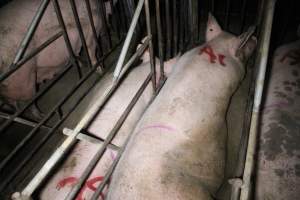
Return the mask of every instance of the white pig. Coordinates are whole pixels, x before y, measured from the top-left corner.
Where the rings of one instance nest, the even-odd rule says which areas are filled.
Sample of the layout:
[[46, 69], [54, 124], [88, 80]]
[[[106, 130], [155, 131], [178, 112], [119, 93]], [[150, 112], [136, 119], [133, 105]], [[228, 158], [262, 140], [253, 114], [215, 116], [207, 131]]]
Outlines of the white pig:
[[[30, 100], [36, 92], [36, 85], [47, 79], [52, 79], [55, 74], [64, 66], [69, 62], [69, 55], [63, 37], [60, 37], [49, 46], [43, 50], [6, 79], [0, 85], [0, 94], [7, 103], [16, 107], [22, 102]], [[0, 9], [0, 72], [2, 73], [8, 70], [13, 61], [18, 48], [24, 36], [30, 23], [34, 16], [41, 1], [39, 0], [14, 0], [9, 3]], [[52, 3], [50, 3], [44, 14], [38, 27], [28, 48], [27, 52], [30, 52], [52, 36], [61, 30]], [[82, 45], [77, 30], [69, 1], [61, 0], [59, 3], [73, 50], [76, 56], [78, 56]], [[95, 50], [96, 46], [88, 18], [86, 7], [84, 1], [77, 0], [75, 1], [85, 37], [89, 53], [93, 64], [95, 64], [96, 60]], [[91, 5], [93, 17], [97, 34], [100, 34], [102, 23], [97, 9], [98, 5], [97, 0], [92, 0]], [[33, 114], [39, 118], [40, 116], [37, 110], [33, 110]]]
[[272, 67], [268, 84], [265, 91], [266, 99], [263, 105], [260, 127], [258, 162], [256, 181], [256, 200], [270, 199], [283, 200], [292, 200], [299, 199], [300, 195], [300, 106], [300, 39], [298, 41], [283, 45], [276, 50], [273, 59]]
[[[150, 72], [149, 54], [147, 50], [142, 57], [144, 62], [131, 71], [111, 98], [95, 118], [88, 128], [88, 132], [100, 138], [105, 139], [137, 91]], [[80, 141], [72, 151], [67, 159], [62, 165], [51, 179], [47, 182], [40, 195], [40, 199], [44, 200], [59, 199], [64, 199], [77, 181], [91, 159], [101, 145], [91, 144], [86, 142]], [[149, 84], [144, 92], [118, 132], [112, 143], [118, 147], [122, 146], [125, 140], [132, 131], [145, 109], [151, 99], [153, 92], [151, 84]], [[88, 199], [91, 197], [97, 186], [102, 180], [117, 154], [116, 150], [108, 149], [101, 159], [76, 198], [78, 200]], [[107, 73], [97, 85], [93, 92], [96, 93], [91, 101], [91, 104], [100, 97], [111, 82], [113, 73]], [[171, 73], [170, 70], [177, 58], [165, 62], [165, 67], [167, 70], [167, 75]], [[159, 73], [158, 67], [160, 63], [156, 60], [158, 75]], [[106, 193], [106, 189], [102, 195], [102, 200]], [[78, 118], [78, 112], [76, 115]]]
[[178, 61], [164, 86], [156, 98], [146, 111], [134, 130], [133, 134], [114, 172], [107, 199], [112, 200], [127, 200], [192, 199], [213, 199], [223, 180], [225, 163], [226, 139], [226, 129], [225, 116], [230, 98], [244, 76], [245, 70], [242, 61], [250, 55], [256, 44], [256, 39], [247, 33], [237, 37], [223, 31], [214, 18], [210, 15], [208, 21], [206, 39], [206, 43], [185, 53]]

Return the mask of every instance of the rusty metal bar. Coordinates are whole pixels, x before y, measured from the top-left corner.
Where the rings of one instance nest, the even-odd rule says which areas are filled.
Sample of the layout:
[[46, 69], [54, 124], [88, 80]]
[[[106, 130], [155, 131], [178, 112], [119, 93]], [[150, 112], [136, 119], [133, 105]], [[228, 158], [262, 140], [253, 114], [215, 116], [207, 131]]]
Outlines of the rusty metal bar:
[[178, 51], [177, 46], [178, 48], [178, 26], [177, 9], [177, 0], [174, 0], [173, 3], [173, 9], [172, 7], [173, 11], [173, 56], [175, 56], [176, 55]]
[[246, 159], [245, 167], [243, 177], [243, 185], [241, 188], [241, 193], [240, 200], [247, 200], [250, 198], [250, 194], [252, 187], [252, 183], [253, 177], [252, 177], [254, 169], [254, 162], [255, 162], [254, 158], [256, 150], [259, 114], [264, 84], [266, 68], [267, 64], [270, 41], [274, 12], [275, 10], [276, 0], [267, 0], [265, 10], [264, 25], [262, 29], [258, 51], [258, 56], [257, 54], [255, 65], [258, 66], [258, 74], [256, 82], [255, 90], [254, 103], [252, 111], [251, 121], [250, 128], [248, 145]]
[[[143, 92], [145, 88], [146, 88], [152, 77], [152, 76], [151, 72], [147, 77], [146, 79], [133, 98], [129, 105], [127, 106], [125, 111], [121, 116], [117, 122], [114, 128], [109, 134], [107, 138], [104, 143], [93, 158], [91, 162], [89, 164], [87, 168], [89, 170], [89, 174], [86, 177], [90, 174], [104, 153], [108, 145], [113, 139], [116, 134], [129, 114], [135, 104], [136, 103]], [[102, 187], [100, 186], [106, 184], [108, 180], [108, 178], [105, 179], [107, 180], [104, 179], [93, 195], [91, 200], [97, 200], [103, 189], [103, 186]], [[120, 151], [118, 155], [122, 154], [121, 153]], [[121, 151], [125, 148], [123, 147]], [[72, 196], [74, 197], [73, 199], [77, 196]], [[69, 200], [68, 197], [67, 200]], [[86, 169], [85, 172], [87, 171]]]
[[31, 40], [33, 35], [34, 35], [35, 31], [39, 24], [41, 20], [43, 15], [49, 4], [50, 0], [43, 0], [40, 5], [33, 19], [23, 40], [22, 41], [17, 53], [13, 62], [13, 64], [16, 64], [24, 55], [29, 44]]
[[[155, 1], [156, 9], [156, 21], [157, 25], [158, 41], [159, 52], [160, 68], [160, 75], [159, 79], [162, 80], [165, 78], [164, 71], [164, 59], [163, 50], [164, 48], [163, 43], [161, 22], [160, 9], [160, 1], [158, 0]], [[169, 37], [168, 35], [167, 37]]]

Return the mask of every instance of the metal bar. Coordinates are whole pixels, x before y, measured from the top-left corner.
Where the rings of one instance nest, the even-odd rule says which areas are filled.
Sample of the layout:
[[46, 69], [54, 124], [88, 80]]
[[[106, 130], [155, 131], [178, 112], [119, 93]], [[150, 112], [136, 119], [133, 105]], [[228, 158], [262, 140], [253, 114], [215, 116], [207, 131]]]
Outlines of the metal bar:
[[[85, 141], [89, 142], [93, 144], [103, 144], [105, 140], [104, 139], [89, 135], [83, 133], [79, 133], [76, 138], [79, 140]], [[63, 134], [69, 136], [74, 132], [70, 129], [66, 128], [63, 129]], [[109, 145], [108, 143], [108, 148], [110, 148], [114, 150], [118, 150], [121, 149], [117, 146], [111, 143]]]
[[94, 39], [97, 47], [100, 53], [100, 55], [103, 55], [103, 51], [101, 45], [100, 46], [99, 42], [96, 29], [95, 30], [95, 26], [92, 14], [91, 6], [89, 0], [85, 0], [86, 6], [88, 13], [88, 15], [89, 19], [93, 34]]
[[[90, 173], [86, 174], [86, 178], [88, 178], [89, 175], [95, 167], [98, 162], [101, 158], [105, 151], [107, 146], [113, 139], [116, 134], [121, 127], [123, 123], [126, 119], [133, 107], [138, 100], [139, 98], [150, 81], [152, 77], [152, 74], [150, 73], [135, 95], [130, 103], [127, 107], [125, 111], [119, 119], [114, 128], [110, 133], [100, 150], [95, 155], [85, 171]], [[101, 188], [99, 186], [96, 191], [93, 195], [92, 199], [97, 199], [99, 196], [101, 192]]]
[[135, 104], [136, 103], [146, 87], [150, 81], [152, 76], [153, 75], [149, 74], [144, 82], [137, 92], [116, 123], [114, 127], [110, 132], [100, 149], [97, 152], [90, 162], [77, 182], [77, 183], [72, 189], [65, 200], [70, 200], [76, 198], [77, 195], [83, 185], [103, 155], [109, 143], [111, 143], [113, 139], [124, 122]]
[[[53, 133], [53, 132], [57, 130], [57, 129], [67, 118], [78, 105], [82, 100], [90, 91], [94, 86], [95, 85], [91, 85], [82, 95], [76, 103], [72, 106], [70, 110], [67, 114], [63, 116], [62, 120], [57, 122], [48, 133], [44, 134], [44, 137], [40, 139], [35, 147], [31, 149], [31, 151], [27, 153], [24, 159], [18, 163], [17, 167], [11, 170], [9, 175], [5, 180], [0, 183], [0, 191], [10, 183], [11, 181], [17, 174], [26, 164], [43, 145], [49, 138]], [[96, 70], [94, 69], [95, 70], [91, 70], [90, 75]], [[23, 193], [25, 194], [22, 193], [22, 195], [27, 196], [27, 194]]]
[[90, 57], [87, 45], [86, 43], [84, 34], [82, 28], [79, 18], [78, 13], [75, 2], [75, 0], [69, 0], [69, 1], [71, 5], [72, 10], [75, 21], [76, 26], [78, 31], [81, 42], [85, 55], [87, 63], [90, 68], [92, 68], [91, 58]]
[[112, 48], [112, 43], [108, 27], [106, 20], [106, 13], [105, 6], [103, 0], [100, 0], [99, 4], [96, 4], [100, 7], [98, 9], [100, 13], [102, 22], [103, 23], [103, 27], [105, 35], [106, 38], [104, 39], [107, 39], [109, 47], [108, 45], [109, 50], [110, 49]]
[[6, 72], [2, 73], [0, 76], [0, 82], [4, 80], [10, 75], [21, 67], [22, 67], [22, 65], [32, 58], [44, 49], [51, 43], [56, 40], [61, 36], [62, 36], [62, 32], [61, 31], [52, 36], [50, 38], [35, 49], [33, 50], [24, 57], [21, 59], [16, 63], [11, 65]]
[[173, 48], [173, 55], [174, 57], [177, 53], [178, 51], [177, 47], [178, 49], [178, 25], [177, 21], [178, 23], [177, 12], [177, 0], [174, 0], [173, 5], [173, 43], [174, 41]]
[[145, 8], [146, 18], [147, 30], [147, 34], [150, 39], [149, 42], [149, 43], [150, 61], [152, 77], [152, 83], [153, 91], [156, 91], [156, 74], [155, 61], [153, 48], [152, 37], [151, 26], [150, 15], [149, 4], [149, 0], [145, 0], [145, 5], [144, 3]]
[[192, 43], [193, 45], [197, 43], [198, 31], [198, 20], [197, 22], [198, 18], [198, 1], [196, 0], [192, 0], [190, 4], [190, 10], [192, 15], [191, 20], [192, 20], [191, 25], [191, 32], [193, 37], [192, 39]]
[[215, 11], [215, 0], [211, 0], [211, 12], [214, 13]]
[[[35, 122], [33, 122], [29, 120], [17, 117], [12, 121], [17, 122], [21, 124], [23, 124], [27, 126], [35, 127], [38, 124]], [[9, 119], [10, 119], [11, 116], [5, 113], [1, 112], [0, 113], [0, 118]], [[51, 127], [44, 125], [40, 127], [47, 130], [51, 129]]]
[[[90, 108], [77, 125], [73, 131], [73, 134], [66, 139], [62, 144], [61, 146], [57, 148], [57, 149], [43, 166], [40, 170], [27, 186], [23, 189], [22, 194], [22, 195], [27, 196], [31, 196], [31, 195], [36, 189], [44, 180], [57, 163], [61, 160], [66, 153], [76, 142], [76, 137], [85, 126], [90, 123], [90, 122], [93, 118], [98, 112], [98, 110], [102, 108], [113, 93], [117, 87], [120, 79], [117, 79], [117, 81], [113, 82], [104, 92], [99, 101], [95, 102], [91, 108]], [[119, 78], [122, 78], [126, 72], [128, 68], [124, 68]]]
[[[166, 49], [166, 59], [169, 59], [171, 56], [171, 46], [172, 36], [171, 31], [172, 29], [171, 24], [172, 24], [170, 16], [170, 7], [169, 0], [165, 0], [165, 4], [166, 18], [166, 44], [167, 42]], [[160, 13], [160, 10], [156, 10], [156, 12], [159, 11]]]
[[226, 12], [225, 20], [225, 24], [226, 30], [228, 30], [229, 22], [229, 14], [230, 10], [231, 0], [227, 0], [226, 3], [226, 9], [225, 14]]
[[29, 44], [31, 40], [33, 35], [34, 35], [35, 31], [39, 24], [48, 5], [50, 1], [51, 0], [43, 0], [40, 5], [30, 25], [23, 40], [22, 41], [17, 53], [13, 62], [13, 64], [16, 64], [24, 55]]
[[179, 8], [180, 6], [179, 13], [179, 51], [180, 53], [183, 49], [184, 37], [184, 26], [185, 28], [184, 23], [185, 23], [184, 18], [184, 1], [180, 1], [180, 3]]
[[139, 17], [144, 3], [144, 0], [139, 0], [136, 10], [134, 15], [129, 29], [127, 35], [121, 52], [119, 58], [113, 75], [114, 77], [114, 82], [117, 78], [118, 79], [120, 73], [122, 69], [123, 63], [124, 65], [125, 58], [129, 48], [130, 42], [132, 38], [134, 31], [135, 28], [137, 24], [138, 20]]
[[[164, 71], [164, 61], [163, 48], [164, 50], [163, 42], [161, 24], [160, 7], [160, 1], [158, 0], [155, 1], [156, 9], [156, 19], [157, 25], [158, 41], [159, 51], [160, 69], [160, 75], [159, 80], [163, 80], [165, 78]], [[169, 37], [168, 35], [167, 37]]]
[[267, 64], [268, 56], [270, 41], [272, 25], [274, 13], [275, 8], [276, 0], [267, 0], [265, 9], [264, 25], [261, 34], [260, 41], [256, 63], [256, 66], [258, 66], [258, 76], [256, 82], [255, 90], [254, 103], [252, 112], [250, 129], [249, 136], [245, 167], [243, 177], [243, 185], [241, 189], [241, 195], [240, 200], [248, 200], [250, 196], [252, 178], [255, 160], [254, 159], [256, 149], [259, 114], [260, 107], [262, 96], [264, 84], [266, 68]]

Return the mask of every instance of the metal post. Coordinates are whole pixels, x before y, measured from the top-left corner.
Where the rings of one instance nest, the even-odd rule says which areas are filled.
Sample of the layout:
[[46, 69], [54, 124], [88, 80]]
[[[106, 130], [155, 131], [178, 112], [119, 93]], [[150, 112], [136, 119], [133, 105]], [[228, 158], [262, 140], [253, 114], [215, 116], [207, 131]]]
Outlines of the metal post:
[[[171, 32], [172, 28], [171, 25], [170, 7], [169, 0], [165, 0], [165, 4], [166, 18], [166, 44], [167, 42], [166, 49], [166, 59], [169, 59], [171, 56], [171, 46], [172, 36]], [[160, 10], [156, 10], [156, 12], [160, 12]]]
[[115, 70], [113, 76], [114, 74], [114, 81], [118, 78], [125, 60], [126, 54], [127, 54], [130, 43], [131, 40], [134, 32], [134, 30], [137, 24], [139, 16], [141, 12], [144, 2], [144, 0], [139, 0], [136, 10], [134, 15], [129, 29], [123, 46], [122, 50], [117, 63]]
[[252, 182], [252, 178], [254, 167], [254, 158], [256, 149], [259, 114], [260, 107], [262, 96], [264, 84], [266, 68], [267, 64], [268, 56], [270, 41], [272, 26], [274, 12], [275, 8], [276, 0], [267, 0], [265, 10], [264, 25], [262, 31], [260, 35], [260, 41], [258, 50], [258, 54], [256, 62], [256, 66], [258, 66], [258, 76], [256, 82], [255, 90], [254, 103], [252, 111], [251, 122], [250, 128], [248, 145], [246, 159], [245, 167], [243, 177], [243, 185], [241, 189], [241, 195], [240, 200], [247, 200], [250, 198], [250, 194]]
[[177, 51], [178, 43], [178, 25], [177, 10], [177, 0], [174, 0], [173, 3], [173, 43], [174, 41], [173, 46], [173, 56], [175, 56], [177, 54], [178, 50]]
[[[155, 1], [156, 7], [156, 20], [157, 24], [158, 40], [159, 51], [160, 67], [160, 76], [159, 78], [161, 82], [164, 78], [165, 80], [164, 69], [164, 62], [163, 47], [164, 49], [163, 42], [161, 24], [160, 7], [159, 3], [161, 2], [158, 0]], [[167, 37], [169, 37], [168, 35]]]
[[156, 73], [155, 62], [153, 48], [152, 38], [151, 27], [150, 15], [149, 4], [149, 0], [145, 0], [145, 11], [146, 15], [147, 33], [148, 37], [150, 37], [149, 46], [150, 57], [150, 61], [152, 77], [152, 83], [153, 91], [156, 91]]

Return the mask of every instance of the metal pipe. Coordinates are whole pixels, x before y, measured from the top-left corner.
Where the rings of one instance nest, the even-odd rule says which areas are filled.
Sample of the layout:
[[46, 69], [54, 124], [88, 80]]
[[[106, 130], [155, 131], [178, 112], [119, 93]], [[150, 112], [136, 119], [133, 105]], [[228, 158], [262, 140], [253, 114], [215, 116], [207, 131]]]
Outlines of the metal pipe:
[[191, 42], [192, 40], [192, 45], [196, 44], [198, 35], [198, 20], [197, 22], [198, 18], [198, 2], [197, 0], [193, 0], [190, 2], [190, 6], [191, 16], [192, 14], [191, 18], [192, 22], [191, 20], [191, 27], [190, 25], [192, 36], [193, 36]]
[[253, 109], [252, 112], [250, 129], [249, 136], [245, 167], [243, 177], [243, 185], [241, 189], [241, 195], [240, 200], [248, 200], [250, 196], [252, 177], [254, 168], [254, 164], [255, 160], [254, 159], [256, 148], [258, 131], [258, 127], [259, 113], [262, 96], [264, 84], [266, 68], [267, 64], [271, 33], [276, 0], [267, 0], [265, 10], [264, 25], [262, 31], [260, 35], [260, 41], [258, 50], [258, 54], [256, 62], [256, 66], [258, 66], [258, 76], [256, 82], [254, 101]]
[[84, 32], [83, 34], [82, 26], [79, 19], [78, 12], [76, 7], [75, 0], [69, 0], [69, 1], [71, 5], [72, 10], [75, 21], [75, 22], [79, 35], [84, 52], [84, 54], [86, 58], [87, 63], [90, 68], [92, 68], [91, 58], [90, 57], [87, 45], [85, 39]]
[[119, 76], [122, 69], [123, 63], [124, 65], [125, 58], [129, 48], [130, 42], [132, 38], [134, 31], [135, 28], [137, 24], [144, 2], [144, 0], [139, 0], [136, 10], [134, 15], [129, 29], [127, 35], [122, 49], [113, 75], [114, 77], [114, 83]]
[[150, 61], [151, 72], [152, 76], [152, 83], [153, 91], [156, 91], [156, 74], [155, 61], [153, 48], [152, 37], [151, 25], [150, 16], [149, 4], [149, 0], [145, 0], [145, 5], [144, 3], [145, 9], [146, 18], [147, 30], [147, 34], [150, 39], [149, 42]]
[[[127, 106], [125, 111], [121, 116], [117, 122], [114, 128], [110, 133], [103, 145], [102, 145], [100, 150], [98, 151], [89, 164], [87, 168], [87, 169], [91, 170], [88, 172], [90, 172], [87, 176], [90, 174], [98, 162], [101, 158], [105, 151], [107, 146], [113, 139], [116, 134], [121, 127], [123, 123], [126, 119], [133, 107], [138, 100], [139, 98], [142, 94], [145, 88], [146, 88], [152, 77], [152, 74], [150, 73], [139, 89], [136, 93], [129, 105]], [[97, 200], [102, 191], [103, 187], [102, 188], [98, 186], [95, 192], [92, 197], [92, 200]], [[125, 148], [125, 145], [124, 145], [121, 150], [123, 153], [123, 149]], [[102, 185], [105, 185], [105, 180], [103, 180]], [[122, 154], [121, 153], [120, 151], [118, 155]], [[106, 180], [107, 183], [108, 179], [108, 177]], [[87, 171], [86, 169], [85, 173]]]
[[0, 76], [0, 82], [4, 80], [8, 77], [14, 72], [20, 68], [24, 64], [29, 60], [32, 58], [44, 49], [51, 43], [58, 39], [59, 37], [63, 35], [62, 31], [59, 32], [52, 36], [50, 38], [35, 49], [30, 52], [24, 57], [21, 59], [16, 63], [11, 65], [6, 72], [2, 73]]
[[[172, 37], [171, 31], [172, 27], [171, 26], [172, 22], [171, 24], [170, 11], [170, 7], [169, 0], [165, 0], [165, 4], [166, 18], [166, 44], [167, 42], [166, 49], [166, 59], [169, 59], [171, 56], [171, 43]], [[159, 12], [161, 11], [159, 10], [158, 10]], [[157, 13], [157, 10], [156, 11]]]
[[[155, 1], [156, 9], [156, 19], [157, 25], [158, 41], [159, 51], [160, 69], [160, 75], [159, 80], [161, 80], [165, 79], [164, 70], [164, 61], [163, 48], [164, 50], [163, 42], [161, 24], [160, 7], [160, 1], [158, 0]], [[168, 35], [167, 37], [169, 37]]]
[[225, 21], [225, 26], [226, 30], [228, 30], [229, 22], [229, 14], [230, 10], [231, 0], [227, 0], [226, 5], [226, 10], [225, 14], [226, 12]]
[[21, 59], [25, 53], [28, 46], [31, 40], [33, 35], [34, 35], [35, 31], [39, 24], [48, 5], [50, 1], [51, 0], [43, 0], [40, 5], [30, 25], [23, 40], [22, 41], [17, 53], [13, 62], [13, 64], [15, 64]]
[[97, 32], [95, 28], [95, 26], [92, 13], [90, 2], [89, 0], [85, 0], [86, 6], [88, 13], [88, 15], [90, 23], [92, 29], [93, 35], [96, 45], [100, 52], [100, 55], [103, 55], [103, 51], [101, 45], [100, 43], [99, 45], [99, 42]]
[[106, 20], [106, 13], [105, 6], [103, 0], [100, 0], [99, 4], [96, 4], [100, 7], [98, 9], [100, 13], [103, 25], [103, 27], [102, 27], [104, 30], [105, 36], [108, 42], [108, 48], [111, 49], [112, 47], [112, 43], [111, 39], [110, 34]]

